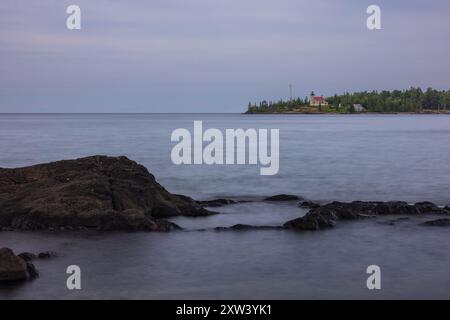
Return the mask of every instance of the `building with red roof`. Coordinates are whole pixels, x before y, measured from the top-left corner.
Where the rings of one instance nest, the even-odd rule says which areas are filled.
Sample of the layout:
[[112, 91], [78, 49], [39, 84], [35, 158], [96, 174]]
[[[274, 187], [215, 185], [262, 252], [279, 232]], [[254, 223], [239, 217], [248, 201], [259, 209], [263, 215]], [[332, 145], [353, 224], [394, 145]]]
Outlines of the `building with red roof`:
[[315, 96], [314, 93], [311, 93], [309, 101], [310, 106], [328, 106], [328, 103], [323, 96]]

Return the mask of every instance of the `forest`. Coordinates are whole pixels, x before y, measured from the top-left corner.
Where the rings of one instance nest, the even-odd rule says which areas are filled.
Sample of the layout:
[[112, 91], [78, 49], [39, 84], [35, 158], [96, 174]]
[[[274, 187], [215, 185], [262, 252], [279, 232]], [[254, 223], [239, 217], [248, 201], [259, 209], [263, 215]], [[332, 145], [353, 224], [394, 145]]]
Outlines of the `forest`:
[[429, 88], [424, 91], [420, 88], [412, 87], [406, 90], [378, 91], [368, 91], [339, 94], [325, 98], [329, 105], [314, 107], [309, 105], [309, 97], [285, 100], [271, 101], [264, 100], [258, 103], [249, 103], [247, 113], [287, 113], [291, 112], [310, 113], [355, 113], [354, 104], [360, 104], [365, 110], [359, 112], [369, 112], [392, 113], [404, 112], [415, 113], [438, 112], [450, 112], [450, 90], [443, 90], [441, 91]]

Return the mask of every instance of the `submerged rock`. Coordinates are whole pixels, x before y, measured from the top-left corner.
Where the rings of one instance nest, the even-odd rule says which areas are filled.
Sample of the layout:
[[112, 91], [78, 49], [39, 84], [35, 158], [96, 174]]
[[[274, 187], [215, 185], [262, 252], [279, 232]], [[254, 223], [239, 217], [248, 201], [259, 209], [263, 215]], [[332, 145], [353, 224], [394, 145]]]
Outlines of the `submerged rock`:
[[171, 194], [155, 181], [155, 177], [143, 166], [125, 157], [93, 156], [79, 159], [60, 161], [21, 168], [11, 169], [0, 168], [0, 228], [29, 230], [46, 229], [63, 230], [61, 229], [91, 228], [101, 230], [137, 230], [168, 231], [179, 227], [167, 221], [157, 219], [178, 216], [205, 216], [212, 213], [187, 197]]
[[430, 202], [422, 202], [411, 205], [405, 202], [397, 201], [384, 202], [368, 201], [355, 201], [350, 203], [338, 202], [336, 201], [310, 210], [305, 216], [286, 222], [283, 226], [288, 229], [309, 230], [316, 230], [334, 227], [338, 220], [354, 220], [381, 215], [406, 215], [429, 214], [447, 214], [446, 210], [441, 208]]
[[29, 279], [31, 279], [31, 280], [36, 278], [39, 277], [39, 273], [33, 264], [29, 262], [27, 262], [27, 270]]
[[264, 201], [290, 201], [301, 200], [303, 199], [298, 196], [294, 195], [282, 194], [278, 194], [280, 195], [276, 195], [265, 198]]
[[28, 267], [27, 262], [20, 257], [15, 255], [11, 249], [7, 248], [2, 248], [0, 251], [0, 282], [5, 282], [20, 281], [27, 280], [30, 276], [28, 272]]
[[444, 209], [440, 208], [434, 204], [430, 202], [417, 202], [419, 203], [415, 203], [414, 206], [418, 211], [419, 213], [424, 214], [431, 214], [438, 213], [436, 214], [446, 213], [445, 207]]
[[316, 208], [320, 207], [320, 204], [315, 203], [311, 201], [303, 201], [298, 204], [299, 207], [304, 208]]
[[432, 226], [437, 226], [446, 227], [450, 226], [450, 219], [446, 218], [442, 218], [444, 219], [440, 219], [428, 221], [424, 222], [423, 225]]
[[197, 203], [203, 206], [212, 207], [219, 207], [227, 205], [235, 204], [239, 203], [238, 201], [230, 199], [218, 198], [220, 199], [207, 200], [201, 201], [197, 201]]
[[32, 253], [26, 252], [24, 252], [17, 255], [27, 262], [31, 261], [35, 259], [36, 259], [36, 255]]
[[390, 220], [379, 222], [379, 224], [387, 225], [391, 226], [395, 226], [396, 225], [400, 222], [405, 221], [410, 219], [407, 217], [401, 217], [399, 218], [398, 218]]
[[237, 224], [230, 227], [216, 227], [215, 230], [220, 231], [234, 230], [238, 231], [255, 230], [259, 230], [278, 229], [282, 229], [282, 227], [276, 226], [257, 226], [242, 224]]
[[57, 253], [52, 251], [44, 251], [46, 252], [41, 252], [38, 254], [38, 258], [41, 259], [48, 259], [57, 257]]

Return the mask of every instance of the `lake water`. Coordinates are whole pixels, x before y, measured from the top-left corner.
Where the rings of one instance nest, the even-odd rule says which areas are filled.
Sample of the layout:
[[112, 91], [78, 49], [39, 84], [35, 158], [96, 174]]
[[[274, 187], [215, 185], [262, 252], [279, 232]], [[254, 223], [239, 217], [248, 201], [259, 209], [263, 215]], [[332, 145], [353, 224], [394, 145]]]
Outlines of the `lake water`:
[[[226, 197], [260, 199], [265, 196], [281, 193], [296, 194], [315, 201], [324, 202], [335, 200], [401, 200], [412, 202], [428, 200], [440, 205], [450, 204], [450, 115], [254, 115], [222, 114], [24, 115], [0, 114], [0, 167], [14, 167], [97, 154], [124, 155], [145, 165], [169, 191], [203, 199]], [[89, 233], [55, 234], [43, 232], [0, 232], [0, 247], [10, 247], [17, 252], [53, 250], [59, 253], [59, 258], [35, 262], [41, 274], [38, 280], [14, 287], [0, 287], [0, 299], [32, 298], [275, 298], [450, 298], [450, 245], [447, 228], [424, 227], [419, 224], [429, 218], [422, 217], [410, 218], [393, 226], [379, 222], [391, 217], [368, 221], [341, 223], [335, 229], [318, 232], [300, 232], [267, 230], [240, 232], [219, 232], [209, 229], [241, 223], [260, 225], [280, 225], [290, 219], [304, 215], [306, 211], [297, 207], [295, 203], [271, 204], [257, 201], [220, 208], [222, 214], [205, 218], [174, 218], [174, 222], [184, 227], [185, 231], [166, 233]], [[204, 128], [280, 128], [280, 170], [276, 176], [260, 176], [258, 166], [229, 165], [225, 166], [189, 165], [175, 166], [170, 160], [172, 130], [179, 128], [193, 129], [193, 120], [202, 120]], [[66, 290], [66, 266], [77, 263], [82, 269], [83, 290], [77, 292]], [[366, 287], [366, 266], [376, 264], [382, 268], [382, 291], [369, 291]]]

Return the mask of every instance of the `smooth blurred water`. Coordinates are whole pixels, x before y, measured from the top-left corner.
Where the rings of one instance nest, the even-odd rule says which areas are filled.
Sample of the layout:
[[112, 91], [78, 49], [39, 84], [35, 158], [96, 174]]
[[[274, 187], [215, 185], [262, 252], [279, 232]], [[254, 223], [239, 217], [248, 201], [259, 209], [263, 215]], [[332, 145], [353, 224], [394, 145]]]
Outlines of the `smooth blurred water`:
[[[0, 232], [0, 245], [13, 248], [15, 252], [53, 250], [60, 255], [52, 260], [37, 260], [35, 264], [41, 274], [36, 280], [11, 287], [0, 287], [0, 299], [173, 299], [336, 299], [340, 298], [373, 299], [385, 298], [394, 299], [450, 299], [450, 277], [447, 269], [450, 264], [450, 245], [447, 228], [424, 227], [418, 224], [426, 219], [418, 218], [402, 222], [395, 226], [380, 224], [374, 221], [342, 222], [336, 229], [317, 232], [302, 232], [269, 230], [253, 231], [183, 231], [167, 233], [128, 233], [58, 234], [34, 232]], [[70, 291], [66, 289], [66, 267], [73, 264], [80, 265], [82, 272], [82, 291]], [[382, 289], [378, 291], [369, 291], [366, 287], [366, 267], [373, 264], [380, 265]]]
[[[0, 167], [14, 167], [96, 154], [125, 155], [145, 165], [169, 191], [204, 198], [222, 196], [269, 195], [277, 193], [292, 193], [318, 200], [387, 200], [392, 199], [409, 201], [430, 200], [442, 205], [450, 202], [448, 191], [450, 187], [450, 116], [439, 115], [256, 115], [220, 114], [112, 114], [8, 115], [0, 114]], [[176, 166], [171, 162], [170, 151], [175, 144], [170, 141], [172, 130], [179, 128], [188, 128], [193, 132], [193, 120], [203, 120], [203, 128], [280, 128], [280, 170], [277, 176], [260, 176], [258, 166], [223, 165], [219, 166], [197, 165]]]
[[[226, 114], [112, 114], [28, 115], [0, 114], [0, 167], [14, 167], [96, 154], [125, 155], [145, 165], [169, 191], [204, 199], [222, 196], [256, 198], [281, 193], [297, 194], [316, 201], [346, 200], [404, 200], [410, 202], [429, 200], [441, 205], [450, 204], [450, 116], [440, 115], [250, 115]], [[218, 209], [222, 214], [205, 218], [177, 218], [173, 220], [187, 231], [168, 233], [55, 234], [39, 232], [0, 232], [0, 247], [9, 246], [17, 252], [55, 250], [61, 255], [56, 259], [36, 262], [41, 274], [40, 279], [12, 288], [0, 288], [0, 298], [299, 298], [450, 298], [450, 276], [447, 271], [450, 261], [449, 229], [419, 226], [424, 218], [413, 218], [392, 226], [370, 221], [342, 223], [334, 230], [301, 233], [270, 230], [239, 232], [218, 232], [209, 229], [241, 223], [260, 225], [277, 225], [306, 213], [294, 203], [275, 204], [256, 202], [234, 205]], [[203, 128], [280, 128], [280, 173], [275, 176], [260, 176], [258, 166], [209, 166], [205, 165], [175, 166], [170, 159], [170, 134], [177, 128], [193, 129], [193, 120], [203, 120]], [[79, 264], [83, 271], [83, 291], [71, 292], [65, 288], [65, 268], [70, 264]], [[365, 269], [370, 263], [382, 266], [382, 290], [377, 292], [367, 290]]]

